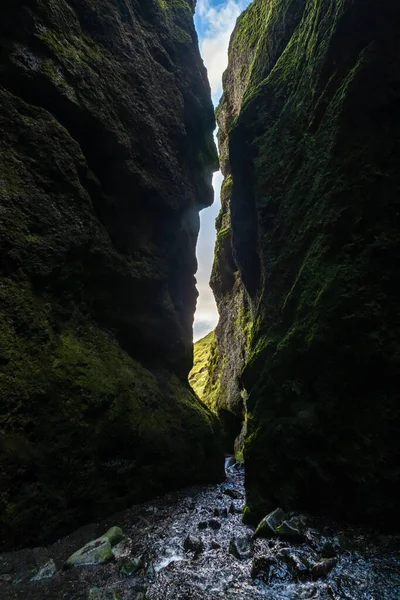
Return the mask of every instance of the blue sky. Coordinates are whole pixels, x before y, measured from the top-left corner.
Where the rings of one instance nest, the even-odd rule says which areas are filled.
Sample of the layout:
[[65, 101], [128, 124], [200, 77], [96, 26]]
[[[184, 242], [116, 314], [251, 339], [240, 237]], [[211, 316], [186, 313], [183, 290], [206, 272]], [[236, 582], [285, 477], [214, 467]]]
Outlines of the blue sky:
[[[200, 50], [207, 69], [212, 91], [213, 103], [216, 107], [222, 92], [222, 74], [227, 65], [227, 52], [230, 36], [237, 18], [242, 11], [250, 4], [251, 0], [198, 0], [195, 18], [195, 24], [199, 36]], [[197, 253], [199, 267], [197, 277], [199, 296], [194, 326], [194, 336], [195, 342], [217, 326], [218, 316], [212, 292], [209, 286], [209, 280], [212, 266], [215, 241], [215, 220], [220, 208], [220, 189], [222, 181], [221, 172], [214, 175], [215, 202], [211, 208], [203, 210], [200, 214], [201, 224]]]

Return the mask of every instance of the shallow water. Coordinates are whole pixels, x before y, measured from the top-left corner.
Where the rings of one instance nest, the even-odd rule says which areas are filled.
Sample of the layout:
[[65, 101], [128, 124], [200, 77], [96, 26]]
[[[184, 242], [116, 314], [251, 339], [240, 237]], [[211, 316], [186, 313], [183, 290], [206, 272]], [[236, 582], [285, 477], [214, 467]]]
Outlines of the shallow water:
[[[382, 536], [371, 531], [344, 527], [303, 517], [298, 520], [307, 530], [307, 541], [303, 544], [294, 544], [274, 539], [252, 541], [253, 530], [241, 523], [241, 509], [244, 502], [243, 469], [236, 465], [227, 470], [227, 480], [221, 485], [196, 487], [167, 495], [120, 513], [101, 523], [90, 525], [61, 540], [48, 548], [22, 551], [0, 555], [0, 600], [87, 600], [90, 588], [96, 587], [101, 590], [99, 599], [113, 598], [113, 593], [118, 591], [120, 600], [143, 600], [145, 594], [149, 600], [235, 600], [290, 600], [305, 599], [328, 600], [400, 600], [400, 538], [396, 536]], [[131, 540], [118, 546], [118, 558], [110, 564], [64, 571], [62, 567], [69, 555], [114, 525], [120, 526]], [[121, 565], [126, 558], [142, 555], [144, 568], [130, 578], [122, 578], [119, 573]], [[337, 564], [326, 576], [313, 581], [312, 566], [328, 556], [337, 558]], [[261, 557], [267, 557], [268, 568], [257, 578], [255, 572], [251, 578], [252, 562], [260, 562]], [[231, 554], [233, 537], [239, 538], [242, 559]], [[192, 536], [192, 545], [200, 542], [203, 547], [198, 552], [188, 549], [187, 535]], [[53, 575], [46, 579], [40, 579], [43, 574]]]

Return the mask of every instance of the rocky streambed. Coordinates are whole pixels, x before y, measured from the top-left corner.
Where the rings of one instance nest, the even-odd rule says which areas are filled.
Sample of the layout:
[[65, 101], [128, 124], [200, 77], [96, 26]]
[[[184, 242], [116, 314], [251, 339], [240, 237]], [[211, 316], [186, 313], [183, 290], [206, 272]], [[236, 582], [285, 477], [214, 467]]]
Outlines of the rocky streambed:
[[46, 548], [29, 549], [0, 555], [0, 600], [218, 600], [250, 599], [281, 600], [310, 599], [329, 600], [400, 600], [400, 561], [399, 536], [381, 535], [375, 532], [345, 527], [297, 515], [288, 515], [302, 535], [285, 537], [283, 529], [267, 539], [253, 537], [254, 530], [241, 523], [241, 512], [244, 501], [243, 468], [232, 460], [227, 463], [227, 480], [219, 485], [195, 487], [167, 495], [114, 515], [105, 521], [87, 526]]

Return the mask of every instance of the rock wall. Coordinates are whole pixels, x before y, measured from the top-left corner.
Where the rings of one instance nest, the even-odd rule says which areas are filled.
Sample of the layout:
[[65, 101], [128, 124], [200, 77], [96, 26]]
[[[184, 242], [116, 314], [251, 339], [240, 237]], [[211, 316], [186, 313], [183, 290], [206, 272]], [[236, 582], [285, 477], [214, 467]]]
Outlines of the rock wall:
[[39, 543], [142, 498], [190, 482], [211, 481], [222, 477], [223, 461], [215, 433], [215, 419], [191, 392], [186, 379], [192, 363], [192, 325], [197, 293], [195, 287], [195, 247], [199, 225], [198, 211], [212, 203], [211, 175], [218, 164], [213, 140], [214, 116], [208, 84], [193, 24], [194, 0], [3, 0], [0, 9], [0, 520], [1, 542], [6, 547]]
[[[224, 357], [215, 373], [219, 380], [236, 379], [229, 389], [242, 390], [247, 402], [247, 434], [245, 444], [247, 506], [244, 518], [255, 520], [277, 506], [332, 513], [343, 518], [385, 524], [393, 518], [399, 499], [399, 394], [398, 385], [400, 325], [398, 308], [399, 248], [400, 70], [399, 5], [387, 0], [254, 0], [238, 21], [230, 43], [228, 68], [224, 76], [224, 93], [218, 112], [222, 162], [228, 194], [220, 217], [213, 287], [221, 314], [217, 331], [218, 353]], [[249, 313], [247, 331], [237, 346], [238, 316]], [[233, 397], [220, 387], [216, 403], [229, 408]]]

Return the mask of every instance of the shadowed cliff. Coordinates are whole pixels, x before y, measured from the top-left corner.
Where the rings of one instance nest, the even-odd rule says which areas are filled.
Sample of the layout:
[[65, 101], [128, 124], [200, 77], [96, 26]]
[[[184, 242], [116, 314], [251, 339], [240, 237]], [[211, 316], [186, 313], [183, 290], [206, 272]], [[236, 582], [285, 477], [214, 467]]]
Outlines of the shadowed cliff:
[[200, 57], [193, 22], [194, 1], [186, 0], [55, 0], [5, 0], [0, 7], [0, 525], [2, 542], [7, 546], [38, 543], [141, 498], [190, 482], [217, 480], [222, 476], [222, 458], [215, 433], [216, 420], [191, 392], [186, 379], [192, 363], [192, 324], [197, 295], [194, 276], [199, 210], [212, 203], [211, 177], [217, 162], [213, 139], [214, 117], [205, 69]]
[[383, 524], [392, 520], [399, 500], [399, 397], [398, 384], [400, 324], [398, 315], [399, 243], [399, 153], [400, 47], [399, 43], [400, 7], [386, 0], [255, 0], [238, 21], [230, 43], [229, 65], [224, 77], [224, 93], [218, 112], [221, 161], [225, 178], [212, 283], [220, 313], [210, 377], [204, 389], [212, 396], [212, 404], [246, 416], [245, 447], [247, 509], [244, 517], [254, 521], [276, 506], [334, 513], [345, 518]]

